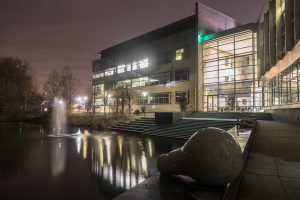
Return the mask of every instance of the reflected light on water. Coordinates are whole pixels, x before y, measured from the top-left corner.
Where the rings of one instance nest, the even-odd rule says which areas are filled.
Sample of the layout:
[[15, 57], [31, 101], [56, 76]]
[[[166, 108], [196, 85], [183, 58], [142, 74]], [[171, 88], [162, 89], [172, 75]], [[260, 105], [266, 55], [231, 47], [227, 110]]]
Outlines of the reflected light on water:
[[82, 156], [83, 154], [83, 159], [86, 159], [87, 158], [88, 148], [88, 137], [87, 136], [83, 136], [82, 141], [83, 139], [83, 143], [82, 152], [83, 150]]
[[64, 172], [66, 167], [66, 152], [65, 141], [59, 138], [56, 138], [52, 140], [51, 147], [51, 169], [52, 175], [53, 177], [57, 177], [61, 176]]
[[109, 135], [104, 133], [101, 135], [93, 135], [91, 141], [94, 149], [95, 150], [91, 151], [92, 173], [95, 178], [102, 180], [108, 184], [115, 188], [124, 189], [128, 189], [143, 181], [150, 175], [149, 168], [149, 163], [155, 163], [156, 158], [154, 158], [154, 142], [150, 139], [142, 139], [136, 138], [126, 139], [128, 138], [121, 135]]

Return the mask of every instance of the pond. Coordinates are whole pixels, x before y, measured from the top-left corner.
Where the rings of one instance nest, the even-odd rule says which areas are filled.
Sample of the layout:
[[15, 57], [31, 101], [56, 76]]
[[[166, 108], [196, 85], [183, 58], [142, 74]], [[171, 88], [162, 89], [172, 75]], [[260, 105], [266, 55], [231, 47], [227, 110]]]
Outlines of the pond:
[[50, 129], [41, 125], [21, 123], [1, 123], [0, 128], [0, 191], [1, 199], [107, 199], [111, 199], [115, 197], [119, 194], [133, 187], [147, 178], [157, 173], [156, 162], [158, 155], [179, 147], [185, 142], [181, 140], [175, 140], [163, 138], [155, 138], [131, 134], [111, 132], [94, 132], [76, 127], [69, 127], [68, 133], [78, 133], [73, 136], [67, 137], [49, 137]]

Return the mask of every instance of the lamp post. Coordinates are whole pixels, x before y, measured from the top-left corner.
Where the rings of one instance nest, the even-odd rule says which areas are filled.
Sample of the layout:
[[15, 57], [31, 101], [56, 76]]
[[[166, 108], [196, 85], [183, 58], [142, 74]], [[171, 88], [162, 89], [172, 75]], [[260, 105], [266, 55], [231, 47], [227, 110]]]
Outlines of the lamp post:
[[143, 94], [144, 99], [143, 100], [144, 106], [143, 104], [144, 107], [143, 109], [144, 115], [145, 118], [146, 104], [147, 99], [145, 99], [145, 97], [149, 94], [146, 92], [141, 93]]
[[110, 115], [110, 104], [111, 98], [111, 94], [108, 94], [108, 98], [107, 100], [109, 112]]
[[84, 104], [85, 112], [87, 113], [88, 112], [87, 107], [87, 103], [88, 97], [86, 96], [84, 96]]

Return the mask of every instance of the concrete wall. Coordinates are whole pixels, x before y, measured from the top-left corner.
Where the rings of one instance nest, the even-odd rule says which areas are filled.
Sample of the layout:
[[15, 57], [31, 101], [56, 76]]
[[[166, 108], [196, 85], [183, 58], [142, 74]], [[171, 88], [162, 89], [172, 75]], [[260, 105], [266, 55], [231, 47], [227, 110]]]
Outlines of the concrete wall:
[[271, 113], [274, 120], [279, 121], [286, 121], [295, 122], [299, 123], [300, 121], [300, 108], [284, 108], [280, 109], [265, 109], [265, 112], [270, 113]]

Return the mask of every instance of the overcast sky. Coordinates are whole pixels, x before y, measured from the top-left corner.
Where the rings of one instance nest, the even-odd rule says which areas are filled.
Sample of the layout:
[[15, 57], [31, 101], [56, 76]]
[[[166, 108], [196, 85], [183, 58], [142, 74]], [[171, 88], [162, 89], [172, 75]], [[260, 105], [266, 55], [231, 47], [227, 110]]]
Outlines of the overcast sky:
[[[103, 49], [124, 41], [193, 14], [194, 14], [194, 0], [1, 0], [0, 9], [0, 56], [10, 56], [28, 60], [30, 62], [39, 84], [42, 85], [45, 81], [49, 73], [52, 69], [58, 69], [66, 65], [70, 66], [75, 73], [82, 81], [86, 85], [91, 84], [92, 62], [95, 57], [95, 53]], [[203, 3], [243, 23], [256, 22], [264, 0], [198, 0]]]

